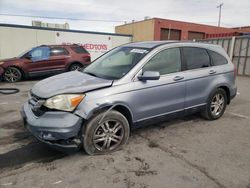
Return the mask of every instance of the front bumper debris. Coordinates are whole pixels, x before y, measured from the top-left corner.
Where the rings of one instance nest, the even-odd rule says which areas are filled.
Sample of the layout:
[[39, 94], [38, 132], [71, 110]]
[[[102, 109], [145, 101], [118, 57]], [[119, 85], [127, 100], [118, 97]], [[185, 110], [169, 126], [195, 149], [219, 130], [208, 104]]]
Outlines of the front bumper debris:
[[73, 114], [68, 112], [54, 111], [49, 111], [44, 113], [40, 116], [37, 116], [33, 113], [31, 105], [27, 101], [23, 106], [21, 110], [21, 114], [24, 122], [24, 126], [39, 140], [53, 147], [59, 148], [72, 149], [78, 149], [82, 145], [79, 133], [81, 132], [81, 127], [83, 122], [82, 118], [79, 117]]

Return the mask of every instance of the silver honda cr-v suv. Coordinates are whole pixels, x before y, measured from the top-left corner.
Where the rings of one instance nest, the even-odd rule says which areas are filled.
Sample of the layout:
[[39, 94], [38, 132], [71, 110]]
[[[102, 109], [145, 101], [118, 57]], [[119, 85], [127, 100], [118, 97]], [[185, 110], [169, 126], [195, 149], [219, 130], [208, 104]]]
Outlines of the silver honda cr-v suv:
[[213, 120], [221, 117], [230, 101], [236, 94], [237, 88], [235, 84], [235, 71], [234, 66], [225, 52], [221, 47], [215, 45], [187, 42], [165, 41], [155, 41], [151, 42], [142, 42], [127, 44], [116, 48], [108, 52], [96, 60], [82, 72], [75, 71], [48, 78], [39, 82], [31, 89], [28, 102], [24, 104], [21, 111], [25, 125], [32, 134], [42, 141], [52, 146], [79, 149], [82, 145], [88, 154], [97, 154], [110, 152], [116, 150], [126, 143], [129, 137], [130, 129], [142, 125], [164, 121], [165, 119], [196, 112], [200, 112], [206, 119]]

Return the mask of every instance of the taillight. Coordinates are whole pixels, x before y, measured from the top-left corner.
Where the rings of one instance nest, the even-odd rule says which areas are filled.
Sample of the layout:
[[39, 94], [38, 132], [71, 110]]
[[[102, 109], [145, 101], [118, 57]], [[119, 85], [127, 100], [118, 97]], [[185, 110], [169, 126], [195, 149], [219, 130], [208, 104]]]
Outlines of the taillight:
[[86, 62], [90, 62], [91, 60], [90, 54], [86, 54], [83, 56], [82, 57]]

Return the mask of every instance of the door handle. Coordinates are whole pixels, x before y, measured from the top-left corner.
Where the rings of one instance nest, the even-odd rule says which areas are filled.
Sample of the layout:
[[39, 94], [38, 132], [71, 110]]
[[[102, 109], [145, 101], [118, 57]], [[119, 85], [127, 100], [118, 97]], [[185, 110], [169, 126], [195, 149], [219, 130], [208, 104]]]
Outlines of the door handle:
[[178, 81], [184, 79], [184, 77], [182, 76], [176, 76], [172, 79], [175, 81]]
[[217, 72], [215, 70], [211, 70], [210, 69], [209, 74], [215, 74]]

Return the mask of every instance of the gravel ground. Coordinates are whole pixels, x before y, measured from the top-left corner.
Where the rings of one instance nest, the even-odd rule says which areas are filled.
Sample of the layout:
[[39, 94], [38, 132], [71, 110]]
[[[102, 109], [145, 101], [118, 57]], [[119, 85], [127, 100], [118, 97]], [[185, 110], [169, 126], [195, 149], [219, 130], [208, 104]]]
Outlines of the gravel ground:
[[195, 115], [139, 129], [134, 130], [131, 134], [128, 144], [121, 150], [108, 155], [92, 156], [88, 156], [83, 151], [69, 154], [58, 152], [39, 142], [23, 128], [21, 117], [19, 113], [20, 108], [23, 102], [27, 100], [27, 93], [32, 86], [36, 81], [25, 81], [14, 84], [0, 83], [0, 87], [18, 87], [22, 92], [12, 95], [0, 95], [0, 187], [69, 187], [104, 188], [116, 187], [127, 188], [168, 187], [172, 188], [183, 187], [229, 187], [250, 188], [250, 77], [238, 77], [237, 80], [240, 94], [234, 99], [222, 118], [216, 121], [207, 121], [202, 119], [199, 115]]

